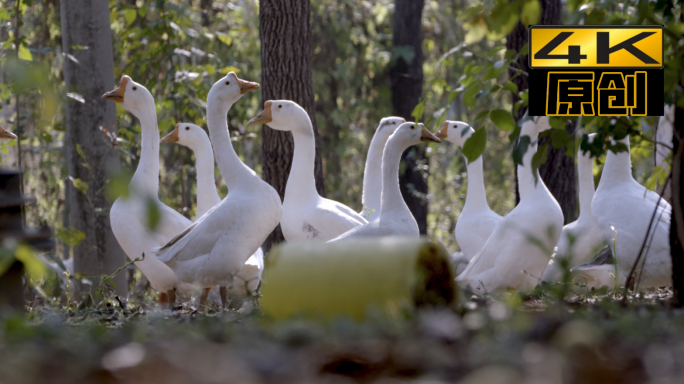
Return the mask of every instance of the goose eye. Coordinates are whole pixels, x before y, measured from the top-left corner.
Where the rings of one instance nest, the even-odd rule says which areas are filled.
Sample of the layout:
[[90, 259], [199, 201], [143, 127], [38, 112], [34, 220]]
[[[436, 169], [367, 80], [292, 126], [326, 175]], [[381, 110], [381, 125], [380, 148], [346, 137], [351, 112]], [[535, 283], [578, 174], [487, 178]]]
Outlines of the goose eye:
[[226, 85], [230, 85], [230, 81], [226, 81], [225, 83]]
[[412, 124], [411, 129], [415, 129], [415, 125], [413, 125]]
[[279, 105], [278, 108], [282, 108], [282, 105]]
[[190, 128], [186, 126], [185, 130], [186, 129], [187, 132], [189, 129]]
[[138, 90], [137, 89], [137, 86], [133, 86], [132, 89], [134, 91]]

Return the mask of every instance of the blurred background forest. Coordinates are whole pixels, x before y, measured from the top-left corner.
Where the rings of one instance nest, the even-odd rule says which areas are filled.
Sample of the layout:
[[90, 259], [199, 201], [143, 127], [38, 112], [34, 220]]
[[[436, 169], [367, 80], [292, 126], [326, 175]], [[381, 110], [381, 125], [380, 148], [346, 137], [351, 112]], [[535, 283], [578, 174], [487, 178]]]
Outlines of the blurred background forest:
[[[190, 122], [206, 127], [205, 102], [208, 89], [221, 75], [234, 70], [241, 78], [261, 82], [261, 74], [258, 2], [254, 0], [220, 1], [201, 0], [155, 1], [110, 0], [110, 18], [113, 38], [115, 79], [126, 73], [155, 94], [161, 134], [168, 133], [177, 122]], [[65, 157], [64, 101], [88, 102], [64, 87], [63, 62], [78, 59], [63, 50], [59, 0], [8, 1], [0, 11], [3, 70], [0, 76], [0, 124], [20, 136], [19, 146], [15, 141], [1, 143], [2, 164], [25, 168], [25, 193], [38, 197], [37, 208], [26, 211], [29, 226], [45, 222], [56, 228], [59, 239], [58, 254], [67, 259], [70, 247], [79, 243], [85, 235], [69, 225], [69, 194], [87, 192], [88, 185], [69, 175]], [[392, 18], [395, 1], [312, 0], [311, 9], [313, 85], [326, 195], [360, 211], [364, 162], [369, 143], [380, 119], [392, 114], [390, 69], [399, 59], [413, 61], [414, 51], [405, 46], [393, 46]], [[493, 109], [518, 110], [513, 101], [526, 102], [526, 91], [519, 93], [507, 70], [518, 57], [517, 51], [507, 49], [505, 36], [518, 20], [506, 16], [505, 3], [455, 0], [427, 0], [422, 12], [424, 92], [415, 113], [433, 132], [444, 119], [461, 120], [487, 129], [487, 142], [483, 157], [488, 201], [496, 213], [507, 214], [517, 202], [510, 132], [496, 127], [486, 113]], [[425, 159], [417, 162], [416, 170], [428, 180], [428, 195], [417, 193], [418, 198], [428, 201], [427, 235], [440, 241], [452, 252], [459, 250], [452, 233], [465, 197], [465, 161], [459, 150], [448, 144], [428, 147]], [[177, 145], [161, 145], [161, 200], [189, 217], [194, 216], [195, 170], [191, 150]], [[229, 111], [229, 127], [236, 149], [243, 161], [261, 175], [262, 171], [261, 131], [245, 123], [260, 110], [263, 102], [256, 91], [247, 95]], [[140, 147], [140, 122], [118, 107], [118, 138], [110, 137], [121, 157], [121, 169], [108, 181], [108, 195], [111, 199], [123, 191], [136, 165]], [[608, 13], [622, 8], [621, 4], [573, 1], [560, 11], [565, 23], [623, 23], [633, 15], [629, 11]], [[653, 144], [635, 137], [631, 150], [637, 179], [644, 184], [653, 173]], [[521, 2], [521, 20], [533, 24], [540, 16], [539, 1]], [[646, 136], [653, 137], [654, 118], [642, 123]], [[217, 169], [216, 176], [222, 197], [228, 192]], [[594, 171], [599, 178], [600, 158]], [[655, 189], [655, 179], [648, 185]]]

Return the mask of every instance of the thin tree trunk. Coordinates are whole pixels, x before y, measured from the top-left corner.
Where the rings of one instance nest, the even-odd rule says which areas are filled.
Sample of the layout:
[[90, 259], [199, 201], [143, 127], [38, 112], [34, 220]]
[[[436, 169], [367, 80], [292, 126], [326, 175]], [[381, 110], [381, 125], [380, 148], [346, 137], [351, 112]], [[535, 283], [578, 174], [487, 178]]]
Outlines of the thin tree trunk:
[[[325, 191], [320, 150], [320, 141], [316, 123], [312, 74], [311, 13], [310, 0], [260, 0], [260, 25], [262, 76], [261, 88], [263, 101], [275, 99], [285, 99], [294, 101], [303, 107], [308, 113], [313, 124], [316, 143], [315, 176], [317, 191], [325, 197]], [[265, 125], [262, 129], [263, 179], [274, 187], [283, 199], [285, 194], [285, 189], [291, 166], [294, 149], [294, 143], [291, 133], [274, 130]], [[265, 246], [267, 250], [273, 245], [285, 241], [279, 225], [266, 241]]]
[[[560, 205], [567, 223], [577, 219], [577, 197], [574, 159], [565, 155], [565, 148], [556, 149], [549, 145], [548, 159], [539, 169], [540, 175], [549, 189]], [[562, 4], [560, 0], [540, 0], [542, 11], [540, 25], [562, 25], [561, 13], [562, 9]], [[528, 40], [527, 27], [519, 22], [512, 32], [508, 35], [506, 45], [508, 49], [519, 51]], [[528, 77], [515, 70], [509, 69], [510, 80], [517, 85], [518, 92], [529, 89]], [[528, 55], [521, 55], [517, 61], [517, 67], [526, 72], [530, 71], [527, 65]], [[518, 122], [525, 113], [526, 107], [521, 107], [514, 116]], [[575, 124], [568, 124], [565, 129], [572, 134], [575, 128]], [[520, 100], [517, 94], [513, 96], [513, 103]], [[516, 186], [516, 204], [519, 201], [519, 194]], [[548, 138], [540, 140], [540, 144], [547, 143]], [[516, 184], [517, 186], [517, 166], [516, 168]]]
[[682, 188], [684, 180], [684, 109], [679, 106], [675, 106], [675, 116], [672, 141], [673, 147], [672, 175], [671, 186], [672, 204], [673, 214], [671, 219], [670, 238], [670, 242], [672, 262], [672, 274], [675, 305], [680, 307], [684, 305], [684, 237], [679, 234], [684, 232], [684, 213], [682, 203], [684, 200], [684, 188]]
[[[424, 5], [424, 0], [396, 0], [393, 21], [393, 48], [398, 49], [410, 49], [415, 53], [413, 58], [409, 64], [402, 58], [398, 58], [390, 70], [393, 112], [397, 116], [404, 117], [408, 121], [412, 120], [411, 113], [420, 100], [422, 93], [423, 80], [422, 23], [422, 12]], [[400, 173], [400, 186], [403, 198], [416, 220], [421, 234], [427, 234], [427, 224], [428, 202], [426, 197], [428, 192], [427, 176], [428, 178], [427, 160], [425, 154], [425, 146], [413, 146], [402, 154], [402, 159], [406, 165]]]
[[[114, 87], [113, 50], [109, 14], [109, 2], [105, 0], [70, 0], [61, 3], [62, 50], [74, 56], [79, 61], [64, 59], [64, 71], [66, 92], [75, 92], [83, 97], [84, 103], [68, 98], [66, 104], [66, 155], [70, 177], [81, 180], [89, 185], [86, 194], [73, 187], [69, 197], [71, 227], [84, 232], [87, 238], [73, 249], [75, 272], [90, 276], [92, 293], [98, 287], [100, 274], [110, 274], [124, 264], [124, 254], [112, 233], [108, 215], [104, 214], [111, 207], [106, 200], [104, 191], [109, 172], [119, 166], [118, 153], [107, 146], [99, 128], [100, 124], [112, 131], [116, 126], [116, 105], [102, 100], [101, 95]], [[126, 295], [127, 290], [125, 277], [122, 273], [115, 277], [116, 291], [119, 295]], [[73, 49], [74, 45], [88, 47], [87, 49]], [[77, 152], [80, 146], [82, 155]]]

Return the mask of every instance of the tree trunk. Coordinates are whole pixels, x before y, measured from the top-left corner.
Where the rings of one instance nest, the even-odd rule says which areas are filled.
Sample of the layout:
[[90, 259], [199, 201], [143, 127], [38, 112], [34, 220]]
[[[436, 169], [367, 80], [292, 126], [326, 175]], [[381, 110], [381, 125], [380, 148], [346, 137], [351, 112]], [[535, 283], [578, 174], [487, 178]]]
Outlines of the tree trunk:
[[[565, 148], [556, 149], [549, 145], [549, 152], [547, 161], [539, 169], [540, 175], [552, 194], [560, 204], [567, 224], [577, 218], [575, 167], [573, 158], [565, 156]], [[561, 13], [562, 5], [560, 0], [540, 0], [542, 11], [540, 25], [562, 25]], [[512, 32], [508, 35], [506, 45], [508, 49], [519, 51], [528, 40], [528, 29], [522, 23], [518, 23]], [[516, 84], [519, 92], [529, 88], [528, 77], [517, 70], [509, 69], [509, 76], [511, 81]], [[520, 55], [517, 61], [517, 68], [528, 73], [529, 69], [527, 65], [528, 55]], [[518, 122], [525, 113], [526, 108], [522, 106], [514, 116]], [[565, 129], [572, 134], [575, 128], [575, 124], [568, 124]], [[515, 94], [512, 101], [514, 103], [521, 99]], [[516, 187], [516, 204], [519, 200], [519, 194]], [[544, 144], [549, 139], [542, 139], [539, 144]], [[516, 168], [516, 185], [517, 183], [517, 166]]]
[[[393, 46], [396, 54], [397, 50], [412, 50], [414, 54], [410, 64], [402, 58], [397, 58], [390, 70], [392, 97], [392, 103], [394, 114], [404, 118], [408, 121], [412, 120], [411, 113], [420, 100], [422, 93], [423, 80], [422, 23], [422, 12], [424, 5], [424, 0], [396, 0], [393, 21]], [[406, 164], [399, 176], [402, 195], [408, 207], [417, 221], [420, 233], [424, 235], [427, 231], [427, 223], [428, 203], [426, 198], [428, 191], [427, 177], [428, 177], [427, 159], [425, 155], [425, 146], [412, 146], [401, 155]]]
[[684, 213], [682, 203], [684, 200], [684, 188], [682, 188], [684, 180], [684, 109], [679, 106], [675, 106], [675, 115], [672, 140], [673, 148], [672, 173], [671, 188], [673, 214], [671, 219], [670, 238], [670, 242], [672, 262], [672, 274], [675, 306], [684, 306], [684, 237], [678, 234], [684, 233]]
[[[69, 0], [61, 3], [62, 50], [74, 56], [78, 61], [64, 59], [64, 70], [66, 92], [77, 93], [83, 97], [83, 103], [70, 98], [66, 98], [66, 151], [69, 174], [74, 180], [79, 179], [88, 184], [86, 193], [73, 188], [69, 196], [70, 220], [71, 227], [85, 233], [86, 239], [73, 249], [75, 272], [87, 275], [92, 282], [91, 293], [98, 287], [100, 275], [112, 273], [124, 264], [125, 257], [111, 230], [108, 215], [101, 213], [109, 210], [110, 206], [106, 200], [104, 191], [109, 172], [119, 166], [118, 154], [107, 145], [98, 126], [113, 130], [116, 126], [116, 105], [101, 99], [101, 95], [114, 88], [113, 52], [109, 13], [109, 2], [105, 0]], [[124, 273], [120, 273], [114, 280], [118, 295], [126, 295], [127, 289]], [[75, 49], [74, 46], [82, 46], [88, 49]], [[80, 146], [82, 155], [77, 152]]]
[[[320, 140], [316, 124], [312, 72], [312, 56], [310, 16], [311, 12], [309, 0], [260, 0], [260, 26], [262, 77], [261, 89], [263, 101], [278, 99], [285, 99], [295, 101], [307, 111], [312, 121], [316, 143], [315, 176], [317, 190], [321, 196], [325, 196], [325, 191], [320, 150]], [[263, 179], [275, 188], [283, 199], [291, 166], [294, 147], [292, 133], [273, 130], [265, 125], [262, 129]], [[266, 251], [273, 245], [285, 241], [279, 225], [265, 242]]]

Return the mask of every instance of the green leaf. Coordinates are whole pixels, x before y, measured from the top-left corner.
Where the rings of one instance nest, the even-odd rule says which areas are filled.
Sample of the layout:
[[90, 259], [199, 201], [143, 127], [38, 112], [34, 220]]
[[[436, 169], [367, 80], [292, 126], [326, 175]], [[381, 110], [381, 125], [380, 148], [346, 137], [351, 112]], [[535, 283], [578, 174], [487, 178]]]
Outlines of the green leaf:
[[128, 25], [130, 26], [136, 19], [137, 15], [137, 11], [134, 9], [128, 9], [124, 11], [124, 18], [125, 18]]
[[464, 39], [466, 44], [469, 45], [478, 42], [484, 38], [488, 30], [487, 28], [487, 24], [484, 17], [481, 16], [473, 20], [468, 21], [463, 24], [463, 28], [467, 31]]
[[570, 140], [570, 134], [564, 129], [556, 129], [552, 131], [551, 136], [551, 140], [553, 148], [557, 149], [557, 150], [561, 148], [564, 144]]
[[146, 226], [151, 230], [155, 230], [161, 218], [161, 212], [157, 203], [152, 197], [148, 197], [146, 203]]
[[46, 273], [46, 266], [36, 255], [35, 251], [30, 246], [21, 244], [15, 249], [15, 258], [23, 264], [27, 275], [29, 279], [35, 282], [40, 281]]
[[21, 46], [20, 44], [18, 53], [18, 57], [20, 60], [29, 61], [33, 61], [32, 56], [32, 54], [29, 49], [22, 45]]
[[237, 73], [236, 74], [240, 72], [240, 69], [236, 67], [232, 66], [226, 66], [219, 70], [220, 73], [225, 75], [232, 71], [233, 72]]
[[483, 119], [487, 117], [490, 111], [489, 110], [485, 110], [478, 113], [478, 114], [473, 121], [475, 121]]
[[605, 20], [606, 12], [605, 10], [600, 10], [596, 9], [590, 13], [586, 16], [586, 20], [585, 24], [588, 25], [599, 25]]
[[414, 108], [411, 114], [415, 121], [417, 122], [422, 120], [424, 113], [425, 107], [424, 102], [425, 104], [425, 100], [419, 102]]
[[541, 146], [537, 150], [532, 159], [532, 173], [536, 181], [537, 174], [537, 170], [545, 163], [548, 158], [548, 141]]
[[519, 165], [523, 165], [523, 158], [525, 153], [526, 153], [531, 142], [530, 137], [525, 135], [520, 138], [518, 145], [514, 148], [512, 156], [515, 164]]
[[540, 4], [538, 0], [529, 0], [524, 3], [521, 12], [520, 21], [527, 26], [537, 24], [541, 16], [541, 9]]
[[75, 188], [80, 191], [86, 194], [89, 189], [89, 184], [81, 179], [79, 178], [75, 178], [69, 175], [69, 179], [72, 183]]
[[549, 120], [549, 124], [554, 128], [560, 130], [565, 130], [566, 123], [566, 119], [561, 117], [550, 117]]
[[466, 105], [467, 106], [472, 109], [474, 106], [476, 102], [476, 98], [475, 97], [477, 93], [480, 89], [480, 85], [479, 84], [475, 84], [469, 88], [464, 92], [463, 100]]
[[465, 143], [463, 147], [463, 154], [468, 160], [468, 162], [472, 162], [476, 160], [483, 152], [486, 146], [487, 134], [485, 128], [477, 129]]
[[85, 233], [77, 229], [71, 228], [65, 229], [57, 229], [57, 235], [67, 246], [72, 247], [76, 246], [86, 239]]
[[516, 84], [510, 81], [508, 81], [504, 86], [503, 88], [515, 94], [516, 93], [518, 92], [518, 89]]
[[516, 125], [515, 121], [511, 113], [505, 110], [501, 109], [498, 109], [491, 111], [489, 116], [491, 120], [496, 126], [502, 130], [507, 131], [512, 131], [515, 129]]
[[229, 46], [232, 44], [232, 39], [231, 37], [224, 34], [218, 33], [217, 32], [217, 37], [220, 41]]

